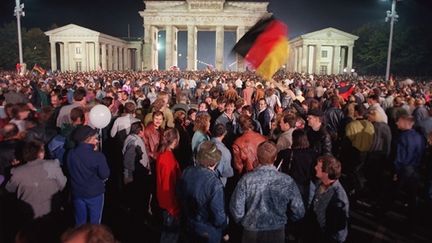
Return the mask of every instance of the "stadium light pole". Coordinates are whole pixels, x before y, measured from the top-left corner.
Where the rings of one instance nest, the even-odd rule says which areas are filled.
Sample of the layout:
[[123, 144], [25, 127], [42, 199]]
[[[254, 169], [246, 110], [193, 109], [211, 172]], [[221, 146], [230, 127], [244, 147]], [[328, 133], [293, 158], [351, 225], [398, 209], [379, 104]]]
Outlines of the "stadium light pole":
[[385, 19], [385, 20], [387, 23], [390, 19], [390, 31], [388, 47], [387, 58], [386, 74], [385, 79], [387, 82], [389, 79], [390, 74], [391, 58], [392, 46], [393, 38], [394, 22], [400, 17], [397, 15], [396, 8], [397, 0], [392, 0], [392, 5], [391, 10], [387, 11], [387, 15]]
[[19, 62], [21, 66], [23, 63], [23, 53], [22, 46], [21, 29], [21, 19], [20, 21], [21, 16], [25, 17], [25, 12], [23, 11], [24, 7], [24, 4], [22, 4], [21, 5], [20, 0], [15, 0], [16, 4], [14, 11], [14, 14], [17, 18], [17, 29], [19, 53]]

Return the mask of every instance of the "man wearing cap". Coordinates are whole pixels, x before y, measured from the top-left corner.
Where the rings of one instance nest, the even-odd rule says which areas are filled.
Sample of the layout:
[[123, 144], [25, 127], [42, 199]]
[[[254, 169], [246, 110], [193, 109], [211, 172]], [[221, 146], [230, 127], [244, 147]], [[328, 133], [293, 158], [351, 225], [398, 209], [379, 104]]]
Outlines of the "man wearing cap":
[[184, 215], [186, 217], [187, 231], [191, 242], [199, 242], [220, 243], [223, 229], [227, 224], [227, 216], [225, 210], [223, 185], [216, 171], [216, 167], [221, 157], [222, 153], [212, 141], [205, 141], [200, 145], [196, 161], [198, 166], [189, 167], [184, 171], [182, 176], [178, 185], [178, 196], [181, 203]]
[[310, 142], [311, 147], [317, 154], [322, 155], [327, 154], [331, 154], [332, 148], [331, 138], [329, 134], [326, 129], [325, 125], [323, 123], [323, 112], [319, 110], [310, 110], [307, 117], [308, 126], [306, 130], [308, 138]]
[[243, 231], [242, 242], [253, 243], [255, 242], [260, 243], [266, 242], [271, 243], [281, 243], [285, 242], [285, 225], [289, 218], [292, 222], [303, 218], [305, 211], [299, 190], [293, 179], [289, 175], [279, 172], [273, 164], [276, 159], [277, 153], [277, 149], [275, 144], [271, 142], [265, 141], [258, 146], [257, 153], [259, 166], [252, 171], [244, 175], [238, 183], [231, 198], [230, 205], [230, 210], [235, 222], [240, 223], [243, 227]]
[[67, 166], [70, 173], [72, 197], [75, 210], [75, 224], [78, 226], [86, 223], [89, 217], [89, 223], [96, 224], [100, 223], [102, 214], [104, 199], [105, 186], [104, 182], [109, 178], [110, 171], [104, 154], [95, 150], [98, 143], [97, 130], [86, 125], [77, 128], [73, 136], [78, 145], [67, 154]]

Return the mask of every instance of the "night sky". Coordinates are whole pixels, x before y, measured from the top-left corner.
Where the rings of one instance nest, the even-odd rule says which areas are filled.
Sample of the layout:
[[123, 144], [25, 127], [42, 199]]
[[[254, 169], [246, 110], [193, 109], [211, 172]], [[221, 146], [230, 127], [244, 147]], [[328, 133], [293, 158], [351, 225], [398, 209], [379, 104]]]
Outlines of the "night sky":
[[[144, 2], [140, 0], [21, 0], [25, 5], [26, 16], [22, 19], [23, 26], [28, 28], [37, 27], [47, 30], [54, 24], [61, 26], [72, 23], [118, 37], [127, 37], [128, 23], [130, 26], [131, 36], [139, 37], [143, 35], [142, 19], [137, 12], [144, 9]], [[306, 33], [328, 27], [333, 27], [349, 32], [366, 23], [384, 21], [385, 11], [390, 9], [391, 0], [270, 0], [269, 9], [277, 17], [286, 22], [289, 28], [289, 34], [290, 38]], [[432, 23], [432, 0], [404, 0], [398, 3], [398, 11], [400, 19], [416, 25]], [[214, 58], [214, 46], [206, 47], [206, 43], [214, 44], [214, 33], [203, 33], [199, 33], [198, 58], [203, 61], [211, 63]], [[13, 14], [15, 0], [0, 0], [0, 25], [16, 20]], [[234, 42], [235, 34], [225, 33], [225, 51], [228, 59], [228, 53]], [[186, 53], [186, 42], [181, 39], [187, 37], [185, 33], [179, 32], [179, 53]], [[181, 67], [185, 54], [179, 57]], [[164, 38], [163, 31], [160, 38]], [[227, 60], [228, 65], [232, 60]]]

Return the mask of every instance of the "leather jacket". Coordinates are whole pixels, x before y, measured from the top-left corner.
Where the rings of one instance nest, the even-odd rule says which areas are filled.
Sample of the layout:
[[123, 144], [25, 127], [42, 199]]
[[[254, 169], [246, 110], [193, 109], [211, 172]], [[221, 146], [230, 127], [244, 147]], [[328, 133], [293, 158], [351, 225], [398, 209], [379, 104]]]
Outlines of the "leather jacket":
[[156, 129], [153, 124], [152, 122], [145, 127], [144, 132], [144, 141], [148, 156], [154, 161], [156, 160], [159, 154], [158, 149], [159, 145], [162, 135], [161, 129]]
[[325, 111], [325, 115], [327, 128], [329, 132], [334, 133], [340, 133], [342, 121], [344, 117], [343, 111], [339, 109], [334, 107], [331, 107]]
[[310, 148], [312, 148], [319, 156], [324, 155], [328, 155], [332, 154], [332, 146], [331, 139], [330, 135], [325, 127], [324, 123], [317, 132], [313, 130], [313, 129], [308, 126], [306, 132], [307, 130], [307, 136], [310, 144]]
[[232, 147], [233, 148], [234, 166], [236, 171], [240, 174], [245, 173], [251, 171], [258, 166], [257, 152], [257, 148], [259, 144], [267, 140], [264, 136], [260, 134], [250, 130], [243, 132], [243, 135], [236, 139]]

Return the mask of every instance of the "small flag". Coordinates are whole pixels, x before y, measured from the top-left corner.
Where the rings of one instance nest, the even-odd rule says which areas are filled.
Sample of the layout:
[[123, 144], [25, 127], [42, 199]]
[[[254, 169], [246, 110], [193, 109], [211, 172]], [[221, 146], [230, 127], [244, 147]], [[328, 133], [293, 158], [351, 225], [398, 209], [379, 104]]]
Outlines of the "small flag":
[[270, 80], [276, 71], [287, 61], [288, 51], [287, 26], [282, 22], [276, 19], [272, 16], [260, 20], [237, 42], [233, 49], [233, 51], [237, 53], [245, 59], [256, 71], [260, 75], [265, 79]]
[[43, 75], [44, 74], [46, 73], [46, 70], [45, 70], [37, 64], [35, 64], [32, 70], [36, 70], [38, 72]]
[[348, 100], [349, 96], [353, 93], [355, 86], [350, 84], [348, 85], [344, 82], [340, 82], [338, 90], [339, 90], [339, 95], [346, 101]]

